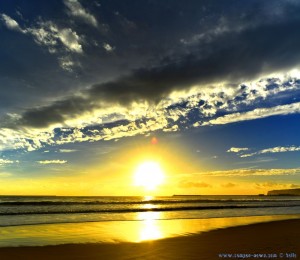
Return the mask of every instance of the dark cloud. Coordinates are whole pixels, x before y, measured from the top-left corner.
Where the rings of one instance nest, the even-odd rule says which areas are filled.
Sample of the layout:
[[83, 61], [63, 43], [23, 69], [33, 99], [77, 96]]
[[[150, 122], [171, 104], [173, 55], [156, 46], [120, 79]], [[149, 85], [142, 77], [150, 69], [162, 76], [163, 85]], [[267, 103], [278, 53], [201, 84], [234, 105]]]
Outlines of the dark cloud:
[[[283, 26], [266, 26], [262, 28], [249, 30], [242, 33], [227, 33], [226, 35], [218, 37], [214, 41], [207, 44], [200, 44], [198, 48], [188, 55], [174, 60], [171, 59], [168, 64], [147, 69], [142, 69], [135, 71], [130, 75], [108, 83], [95, 85], [91, 88], [90, 92], [95, 99], [101, 98], [125, 104], [137, 100], [142, 99], [150, 101], [158, 101], [173, 90], [179, 90], [190, 87], [193, 84], [204, 84], [217, 82], [221, 80], [237, 81], [249, 79], [262, 73], [268, 72], [293, 66], [297, 64], [300, 55], [299, 50], [300, 37], [295, 36], [295, 31], [290, 29], [291, 24], [287, 24]], [[296, 38], [294, 40], [282, 41], [278, 41], [278, 38], [283, 39], [289, 39], [292, 37]]]
[[105, 83], [95, 84], [85, 92], [86, 98], [71, 98], [56, 102], [51, 105], [30, 110], [24, 113], [19, 123], [27, 126], [42, 127], [57, 122], [62, 122], [66, 119], [103, 104], [118, 103], [125, 106], [134, 101], [145, 100], [152, 102], [157, 102], [174, 90], [180, 90], [188, 88], [194, 84], [210, 84], [220, 81], [238, 82], [256, 77], [262, 74], [291, 68], [299, 64], [300, 56], [300, 36], [299, 32], [300, 20], [297, 18], [281, 22], [257, 25], [239, 30], [232, 30], [219, 34], [210, 35], [209, 41], [200, 41], [192, 46], [187, 46], [188, 54], [178, 57], [170, 56], [164, 64], [148, 68], [137, 69], [129, 75]]
[[92, 110], [95, 106], [89, 101], [83, 98], [79, 97], [71, 97], [71, 98], [56, 102], [49, 106], [42, 107], [29, 110], [24, 113], [20, 122], [22, 125], [36, 127], [38, 128], [47, 126], [54, 123], [63, 123], [67, 119], [68, 119], [72, 116], [78, 115], [87, 110]]

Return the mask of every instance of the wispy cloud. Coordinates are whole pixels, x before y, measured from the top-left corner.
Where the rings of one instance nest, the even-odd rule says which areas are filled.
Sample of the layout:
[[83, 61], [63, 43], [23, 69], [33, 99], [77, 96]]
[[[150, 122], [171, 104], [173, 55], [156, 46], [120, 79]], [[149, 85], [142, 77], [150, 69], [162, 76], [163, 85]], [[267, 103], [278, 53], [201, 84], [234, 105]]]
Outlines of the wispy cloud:
[[227, 150], [227, 152], [238, 153], [242, 151], [246, 151], [250, 149], [248, 148], [243, 148], [235, 147], [231, 147], [231, 148]]
[[43, 160], [41, 161], [36, 161], [40, 164], [45, 164], [43, 165], [48, 164], [64, 164], [68, 162], [65, 160]]
[[281, 183], [270, 181], [268, 182], [255, 183], [255, 187], [258, 189], [264, 189], [262, 188], [273, 189], [290, 189], [299, 188], [300, 186], [300, 185], [287, 183]]
[[252, 169], [245, 168], [247, 169], [241, 168], [243, 169], [236, 169], [221, 171], [217, 171], [203, 172], [195, 174], [195, 175], [208, 176], [222, 177], [229, 176], [242, 176], [240, 177], [247, 176], [271, 176], [288, 175], [292, 175], [299, 174], [300, 172], [300, 168], [282, 169], [277, 169], [279, 168], [273, 169]]
[[0, 150], [17, 150], [19, 149], [29, 151], [33, 151], [42, 147], [46, 144], [52, 145], [55, 143], [54, 138], [54, 133], [51, 131], [41, 131], [33, 129], [17, 129], [19, 130], [5, 128], [1, 128], [0, 137]]
[[99, 26], [98, 25], [98, 23], [95, 17], [85, 9], [83, 7], [81, 4], [78, 0], [64, 0], [64, 4], [66, 5], [68, 9], [68, 13], [73, 16], [77, 17], [81, 19], [87, 23], [95, 27]]
[[80, 67], [80, 63], [79, 62], [75, 62], [69, 55], [66, 55], [59, 58], [59, 64], [62, 69], [69, 72], [73, 72], [74, 67]]
[[290, 104], [286, 105], [281, 105], [269, 108], [258, 108], [251, 111], [246, 112], [242, 113], [237, 112], [239, 113], [228, 114], [224, 116], [219, 117], [215, 119], [210, 120], [207, 122], [203, 123], [203, 125], [220, 125], [238, 122], [250, 120], [252, 120], [264, 118], [277, 115], [286, 115], [291, 114], [300, 113], [300, 102]]
[[59, 152], [62, 153], [70, 153], [78, 151], [79, 150], [73, 149], [59, 149]]
[[111, 45], [107, 43], [103, 43], [103, 48], [108, 52], [112, 52], [114, 49]]
[[300, 151], [300, 147], [298, 146], [287, 146], [285, 147], [281, 146], [277, 146], [279, 147], [274, 147], [261, 150], [253, 153], [245, 154], [240, 155], [240, 157], [244, 158], [246, 157], [250, 157], [255, 155], [271, 153], [276, 153], [293, 152]]
[[9, 16], [5, 14], [0, 14], [1, 19], [4, 23], [8, 29], [17, 31], [22, 33], [26, 33], [27, 32], [23, 30], [18, 23], [18, 22]]
[[261, 157], [263, 158], [255, 158], [254, 160], [250, 160], [249, 162], [249, 160], [245, 161], [236, 162], [236, 164], [257, 164], [270, 162], [278, 160], [275, 158]]
[[59, 26], [55, 22], [51, 21], [44, 21], [40, 18], [38, 22], [28, 27], [21, 28], [17, 21], [5, 14], [0, 14], [0, 18], [8, 29], [32, 36], [35, 42], [39, 45], [46, 47], [51, 54], [59, 54], [58, 61], [61, 68], [66, 71], [72, 72], [74, 67], [80, 66], [79, 62], [74, 62], [70, 54], [74, 53], [81, 54], [83, 53], [83, 45], [82, 47], [83, 40], [81, 36], [75, 31], [71, 28]]
[[48, 47], [50, 52], [56, 52], [61, 43], [65, 48], [67, 50], [71, 52], [81, 53], [83, 52], [81, 42], [82, 40], [78, 34], [70, 28], [61, 28], [52, 21], [48, 21], [44, 22], [42, 21], [38, 22], [36, 26], [29, 27], [22, 29], [18, 23], [18, 22], [13, 19], [5, 14], [1, 14], [1, 18], [4, 23], [8, 29], [14, 30], [25, 34], [29, 34], [33, 36], [37, 44], [43, 45]]
[[3, 165], [9, 164], [13, 164], [15, 161], [10, 160], [6, 159], [0, 159], [0, 166]]
[[38, 26], [26, 29], [26, 32], [31, 34], [34, 38], [37, 43], [41, 45], [44, 45], [48, 47], [50, 52], [55, 52], [61, 43], [67, 51], [78, 53], [83, 53], [81, 42], [82, 40], [78, 34], [70, 28], [61, 28], [57, 26], [54, 22], [48, 21], [46, 22], [38, 22]]
[[260, 153], [264, 154], [265, 153], [276, 153], [287, 152], [300, 151], [300, 147], [292, 146], [288, 146], [290, 147], [275, 147], [261, 150]]

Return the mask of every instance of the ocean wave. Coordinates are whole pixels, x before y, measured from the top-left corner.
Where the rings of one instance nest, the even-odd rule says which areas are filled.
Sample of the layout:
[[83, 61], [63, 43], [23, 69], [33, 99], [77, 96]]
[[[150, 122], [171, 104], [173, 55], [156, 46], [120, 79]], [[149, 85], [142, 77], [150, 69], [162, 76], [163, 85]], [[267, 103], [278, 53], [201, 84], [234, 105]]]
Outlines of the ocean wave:
[[156, 212], [173, 211], [204, 210], [211, 210], [234, 209], [240, 209], [263, 208], [272, 208], [295, 207], [300, 207], [300, 205], [283, 205], [274, 204], [270, 205], [229, 205], [207, 206], [194, 206], [176, 207], [154, 208], [134, 208], [112, 209], [93, 209], [59, 210], [49, 210], [45, 211], [45, 210], [40, 211], [36, 210], [32, 211], [4, 212], [0, 212], [0, 216], [11, 215], [39, 215], [43, 214], [47, 215], [52, 214], [65, 214], [88, 213], [123, 213], [146, 212]]
[[150, 204], [154, 205], [163, 204], [182, 204], [193, 203], [197, 204], [206, 203], [247, 203], [256, 203], [254, 202], [261, 203], [283, 203], [300, 202], [299, 199], [292, 200], [288, 200], [282, 199], [283, 200], [275, 199], [250, 199], [252, 200], [238, 199], [235, 200], [231, 199], [218, 199], [220, 200], [212, 199], [207, 199], [203, 200], [199, 199], [190, 199], [188, 200], [154, 200], [132, 201], [4, 201], [0, 202], [0, 206], [43, 206], [73, 205], [139, 205]]

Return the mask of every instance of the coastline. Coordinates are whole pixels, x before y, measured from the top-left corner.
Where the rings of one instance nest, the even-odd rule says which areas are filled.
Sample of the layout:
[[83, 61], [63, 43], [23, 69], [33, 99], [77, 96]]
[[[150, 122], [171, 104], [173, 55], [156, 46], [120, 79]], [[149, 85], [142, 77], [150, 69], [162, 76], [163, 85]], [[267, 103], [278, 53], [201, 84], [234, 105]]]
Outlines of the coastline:
[[[83, 259], [93, 260], [94, 259], [219, 259], [224, 258], [230, 259], [231, 257], [222, 254], [240, 254], [249, 259], [296, 259], [300, 258], [300, 219], [281, 220], [230, 227], [189, 235], [136, 243], [129, 242], [109, 243], [66, 244], [62, 245], [18, 247], [4, 247], [0, 248], [0, 253], [1, 259], [7, 259], [12, 260], [17, 259], [32, 260], [39, 259], [48, 260], [53, 259], [60, 260]], [[254, 254], [267, 254], [263, 257], [254, 257]], [[238, 260], [243, 258], [234, 257]], [[273, 257], [267, 258], [268, 255]]]

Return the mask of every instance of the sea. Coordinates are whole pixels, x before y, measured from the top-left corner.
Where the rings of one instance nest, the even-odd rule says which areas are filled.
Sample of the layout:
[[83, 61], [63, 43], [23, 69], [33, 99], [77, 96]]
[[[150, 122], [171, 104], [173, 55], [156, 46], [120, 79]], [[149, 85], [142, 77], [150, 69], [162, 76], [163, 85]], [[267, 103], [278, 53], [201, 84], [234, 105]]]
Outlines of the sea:
[[280, 219], [299, 218], [300, 210], [300, 196], [248, 196], [230, 195], [199, 196], [175, 195], [173, 196], [160, 196], [156, 197], [150, 196], [141, 197], [119, 196], [6, 196], [0, 196], [0, 247], [48, 245], [70, 243], [118, 242], [122, 241], [137, 242], [148, 240], [158, 239], [201, 232], [219, 228]]

